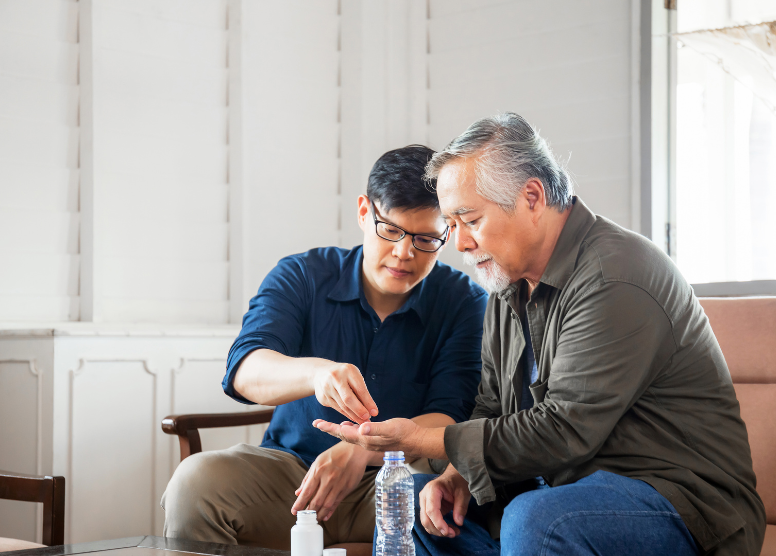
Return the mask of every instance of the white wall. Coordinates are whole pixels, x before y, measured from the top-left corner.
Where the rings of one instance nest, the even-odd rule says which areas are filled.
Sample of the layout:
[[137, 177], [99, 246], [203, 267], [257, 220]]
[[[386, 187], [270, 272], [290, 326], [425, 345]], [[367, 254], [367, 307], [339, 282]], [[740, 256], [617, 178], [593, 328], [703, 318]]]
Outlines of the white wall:
[[134, 322], [138, 321], [219, 323], [228, 322], [228, 200], [227, 11], [226, 0], [202, 0], [182, 2], [137, 2], [133, 0], [92, 0], [81, 7], [92, 21], [81, 26], [82, 57], [87, 59], [81, 73], [84, 87], [89, 87], [91, 99], [84, 95], [81, 112], [90, 114], [91, 126], [84, 128], [84, 150], [91, 150], [92, 175], [82, 182], [82, 191], [93, 196], [93, 230], [82, 238], [93, 243], [94, 254], [84, 267], [84, 274], [92, 273], [94, 291], [93, 320], [105, 322]]
[[426, 3], [413, 0], [376, 0], [370, 3], [357, 0], [342, 0], [342, 245], [348, 247], [361, 243], [364, 238], [356, 220], [356, 197], [366, 192], [367, 181], [372, 165], [384, 152], [414, 143], [428, 144], [426, 81]]
[[[1, 0], [0, 39], [10, 46], [0, 51], [0, 115], [7, 124], [0, 128], [0, 255], [11, 270], [0, 274], [0, 320], [91, 320], [109, 322], [238, 322], [267, 271], [284, 255], [323, 245], [354, 246], [362, 238], [355, 219], [355, 198], [365, 190], [369, 169], [382, 152], [416, 142], [439, 149], [479, 117], [506, 110], [517, 111], [537, 126], [568, 165], [583, 199], [597, 212], [627, 226], [637, 227], [636, 166], [638, 119], [632, 116], [637, 103], [638, 46], [634, 0], [575, 1], [373, 0], [198, 0], [194, 2], [86, 0], [56, 3], [58, 10], [42, 10], [27, 0]], [[460, 266], [460, 259], [450, 245], [441, 259]]]
[[232, 319], [237, 322], [247, 308], [247, 300], [255, 294], [264, 276], [284, 256], [319, 246], [336, 245], [339, 241], [340, 127], [340, 54], [339, 49], [340, 19], [337, 0], [294, 0], [282, 2], [265, 0], [242, 2], [242, 123], [243, 210], [245, 242], [243, 254], [245, 262], [242, 302]]
[[79, 312], [79, 220], [78, 197], [79, 172], [78, 71], [78, 6], [75, 0], [1, 0], [0, 5], [0, 320], [77, 320]]
[[538, 128], [561, 160], [569, 159], [568, 167], [578, 186], [577, 192], [592, 210], [626, 227], [631, 225], [631, 141], [639, 135], [633, 131], [632, 99], [631, 0], [558, 0], [532, 1], [430, 0], [429, 21], [429, 141], [432, 148], [439, 149], [476, 119], [504, 111], [517, 112]]

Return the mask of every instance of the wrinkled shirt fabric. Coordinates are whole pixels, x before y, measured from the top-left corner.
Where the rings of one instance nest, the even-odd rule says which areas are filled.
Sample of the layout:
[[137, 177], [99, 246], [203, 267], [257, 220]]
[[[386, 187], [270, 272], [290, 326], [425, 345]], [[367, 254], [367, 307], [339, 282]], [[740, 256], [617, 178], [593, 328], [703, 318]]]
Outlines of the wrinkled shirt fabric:
[[[442, 413], [459, 422], [467, 419], [473, 408], [480, 376], [480, 356], [483, 318], [487, 300], [486, 292], [463, 273], [439, 262], [423, 280], [414, 287], [404, 305], [381, 322], [365, 297], [362, 281], [363, 248], [359, 246], [349, 250], [335, 247], [321, 248], [283, 258], [266, 276], [243, 319], [242, 329], [230, 350], [222, 386], [227, 395], [243, 403], [251, 403], [234, 390], [234, 377], [243, 359], [255, 349], [270, 349], [289, 357], [315, 357], [355, 365], [360, 371], [380, 413], [372, 421], [381, 421], [396, 417], [411, 418], [422, 414]], [[338, 439], [311, 426], [317, 418], [339, 423], [345, 418], [334, 409], [322, 406], [313, 395], [276, 407], [261, 446], [293, 453], [309, 465], [323, 452], [337, 443]]]
[[[551, 486], [570, 484], [601, 470], [647, 482], [672, 503], [704, 553], [758, 556], [765, 532], [765, 509], [757, 492], [747, 434], [725, 359], [697, 298], [670, 258], [648, 240], [592, 213], [577, 197], [540, 282], [530, 294], [523, 280], [488, 298], [482, 348], [482, 377], [471, 420], [446, 427], [444, 441], [449, 460], [468, 482], [473, 495], [480, 505], [519, 490], [519, 485], [541, 474]], [[525, 320], [529, 328], [539, 377], [530, 386], [532, 408], [521, 411], [526, 344], [521, 323]]]

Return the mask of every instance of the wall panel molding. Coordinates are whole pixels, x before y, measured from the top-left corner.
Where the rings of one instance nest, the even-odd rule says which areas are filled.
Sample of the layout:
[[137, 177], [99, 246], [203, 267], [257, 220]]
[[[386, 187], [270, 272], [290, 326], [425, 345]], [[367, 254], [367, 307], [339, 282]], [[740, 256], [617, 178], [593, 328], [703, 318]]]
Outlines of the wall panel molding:
[[133, 357], [125, 358], [97, 358], [85, 357], [79, 359], [78, 366], [69, 370], [68, 413], [67, 464], [66, 481], [68, 481], [70, 494], [67, 498], [67, 515], [71, 516], [66, 525], [66, 534], [72, 540], [73, 514], [73, 491], [77, 486], [74, 475], [74, 466], [73, 462], [75, 449], [74, 444], [75, 427], [74, 404], [76, 379], [87, 371], [87, 367], [96, 364], [115, 364], [140, 363], [144, 372], [153, 378], [152, 387], [152, 412], [150, 438], [151, 455], [150, 460], [150, 472], [151, 480], [149, 485], [152, 504], [149, 513], [149, 531], [155, 531], [155, 525], [157, 520], [158, 504], [153, 503], [157, 490], [157, 460], [158, 424], [160, 420], [157, 409], [158, 391], [158, 370], [151, 365], [148, 358], [137, 358]]
[[[22, 359], [6, 358], [8, 359], [0, 359], [0, 365], [5, 364], [26, 364], [28, 371], [36, 380], [36, 431], [35, 444], [36, 448], [35, 465], [35, 469], [34, 473], [38, 475], [44, 475], [43, 464], [43, 426], [44, 418], [42, 413], [43, 409], [43, 373], [37, 366], [37, 362], [36, 358]], [[36, 505], [34, 528], [36, 532], [36, 542], [42, 543], [42, 529], [43, 509], [41, 504]]]

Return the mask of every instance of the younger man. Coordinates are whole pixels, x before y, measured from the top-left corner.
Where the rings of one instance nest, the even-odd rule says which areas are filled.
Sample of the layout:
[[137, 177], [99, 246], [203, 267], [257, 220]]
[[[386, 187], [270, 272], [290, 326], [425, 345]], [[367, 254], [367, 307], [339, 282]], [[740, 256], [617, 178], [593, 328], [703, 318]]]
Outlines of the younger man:
[[245, 543], [287, 550], [295, 512], [306, 508], [316, 510], [324, 530], [324, 543], [371, 542], [374, 526], [374, 480], [382, 455], [342, 442], [310, 426], [315, 418], [341, 422], [343, 414], [356, 423], [402, 417], [431, 428], [463, 421], [472, 413], [480, 373], [480, 352], [486, 293], [464, 274], [436, 261], [449, 236], [434, 189], [423, 182], [424, 167], [434, 153], [426, 147], [410, 146], [383, 154], [371, 171], [366, 195], [359, 196], [357, 215], [365, 243], [351, 250], [329, 247], [286, 257], [267, 275], [244, 318], [242, 331], [230, 351], [223, 387], [226, 393], [241, 402], [278, 406], [260, 447], [241, 444], [226, 450], [197, 454], [181, 462], [161, 501], [166, 513], [164, 535], [227, 544]]

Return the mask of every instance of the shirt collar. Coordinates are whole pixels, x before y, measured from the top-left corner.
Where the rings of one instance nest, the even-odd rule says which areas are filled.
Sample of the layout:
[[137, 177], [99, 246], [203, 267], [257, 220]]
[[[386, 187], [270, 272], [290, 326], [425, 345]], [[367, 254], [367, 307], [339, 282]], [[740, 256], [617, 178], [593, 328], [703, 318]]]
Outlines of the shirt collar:
[[540, 281], [556, 288], [563, 289], [568, 281], [574, 269], [581, 244], [590, 229], [595, 223], [596, 217], [578, 197], [573, 197], [573, 205], [569, 216], [562, 230], [546, 268]]
[[338, 281], [327, 297], [335, 301], [343, 302], [356, 300], [360, 299], [362, 290], [361, 283], [361, 269], [363, 258], [363, 245], [354, 249], [354, 256], [349, 256], [345, 265], [342, 269], [340, 277]]
[[[574, 196], [572, 200], [573, 205], [569, 216], [562, 230], [550, 259], [540, 281], [556, 288], [563, 289], [568, 281], [573, 271], [579, 249], [585, 236], [596, 221], [596, 217], [578, 197]], [[518, 280], [497, 294], [500, 299], [508, 301], [518, 289], [522, 280]]]
[[[355, 248], [355, 256], [351, 257], [343, 268], [339, 280], [327, 297], [335, 301], [342, 302], [361, 300], [364, 307], [368, 306], [366, 299], [363, 292], [362, 278], [363, 246]], [[431, 309], [424, 293], [427, 277], [414, 287], [407, 301], [393, 314], [401, 314], [413, 309], [425, 326]]]

